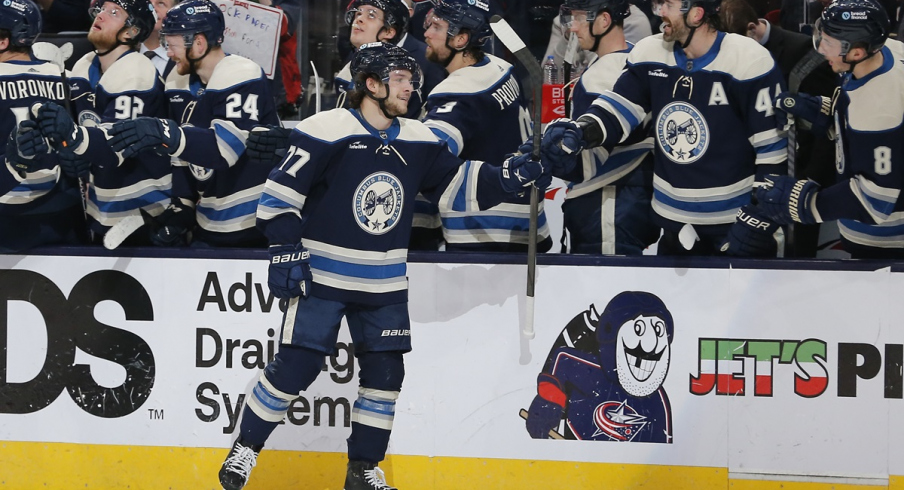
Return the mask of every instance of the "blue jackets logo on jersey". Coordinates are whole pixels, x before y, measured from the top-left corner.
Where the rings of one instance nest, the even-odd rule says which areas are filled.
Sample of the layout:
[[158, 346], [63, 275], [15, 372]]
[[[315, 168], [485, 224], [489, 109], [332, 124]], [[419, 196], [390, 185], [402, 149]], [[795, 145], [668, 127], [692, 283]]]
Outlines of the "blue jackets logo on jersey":
[[211, 178], [214, 171], [210, 169], [193, 164], [189, 164], [189, 167], [192, 174], [198, 181], [205, 181]]
[[353, 207], [357, 224], [366, 232], [376, 235], [381, 235], [389, 231], [397, 224], [402, 212], [404, 192], [398, 179], [392, 174], [385, 172], [377, 172], [366, 177], [356, 189]]
[[664, 107], [657, 118], [656, 136], [666, 156], [675, 163], [688, 164], [697, 161], [705, 152], [708, 146], [709, 140], [708, 136], [709, 132], [707, 123], [695, 107], [686, 102], [677, 101]]
[[102, 121], [98, 115], [92, 111], [85, 110], [78, 114], [78, 119], [77, 124], [81, 126], [90, 127], [96, 127], [100, 125]]

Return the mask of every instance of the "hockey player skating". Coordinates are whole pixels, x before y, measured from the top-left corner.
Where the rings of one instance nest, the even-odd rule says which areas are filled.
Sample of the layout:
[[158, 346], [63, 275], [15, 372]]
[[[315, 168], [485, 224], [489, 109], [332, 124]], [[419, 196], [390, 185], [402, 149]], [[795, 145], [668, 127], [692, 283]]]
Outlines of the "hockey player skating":
[[669, 255], [711, 255], [723, 251], [738, 255], [772, 256], [776, 254], [775, 226], [750, 206], [752, 186], [767, 174], [786, 173], [786, 139], [777, 126], [771, 101], [782, 89], [783, 79], [768, 51], [752, 39], [717, 30], [719, 0], [667, 0], [655, 6], [663, 22], [661, 34], [642, 39], [629, 54], [625, 70], [610, 91], [605, 91], [577, 122], [564, 121], [549, 125], [543, 140], [544, 161], [566, 170], [573, 167], [579, 150], [622, 143], [650, 112], [657, 146], [654, 151], [653, 201], [654, 219], [663, 229], [658, 253]]
[[278, 119], [268, 80], [259, 65], [244, 57], [226, 54], [222, 47], [225, 29], [224, 17], [219, 7], [209, 0], [187, 0], [169, 10], [161, 28], [162, 39], [175, 66], [167, 80], [167, 94], [171, 119], [143, 118], [116, 124], [109, 130], [111, 147], [127, 156], [142, 153], [155, 153], [174, 158], [174, 164], [194, 185], [197, 202], [197, 227], [194, 238], [195, 246], [230, 246], [249, 247], [264, 246], [267, 242], [255, 227], [255, 209], [270, 167], [250, 163], [245, 153], [245, 142], [248, 131], [258, 124], [279, 125]]
[[888, 40], [889, 21], [883, 6], [871, 0], [837, 0], [826, 6], [814, 27], [814, 44], [836, 73], [843, 74], [840, 89], [832, 99], [804, 94], [780, 94], [775, 103], [780, 110], [811, 121], [815, 131], [834, 130], [836, 141], [836, 184], [822, 189], [813, 181], [795, 179], [785, 176], [769, 176], [766, 186], [757, 190], [758, 207], [777, 223], [817, 223], [837, 219], [844, 249], [855, 258], [904, 258], [904, 205], [901, 201], [901, 191], [904, 185], [904, 44], [895, 40]]
[[[639, 255], [659, 238], [660, 230], [652, 221], [652, 157], [653, 139], [649, 134], [649, 123], [644, 121], [623, 142], [584, 150], [568, 173], [563, 170], [553, 174], [569, 183], [563, 206], [564, 224], [569, 233], [571, 253]], [[603, 91], [611, 90], [622, 71], [629, 53], [633, 46], [626, 41], [623, 25], [630, 12], [628, 0], [567, 0], [563, 3], [560, 16], [564, 27], [578, 38], [579, 48], [598, 55], [575, 84], [572, 94], [572, 118], [583, 114]]]
[[[39, 134], [37, 122], [29, 120], [32, 104], [53, 100], [63, 104], [66, 93], [59, 66], [33, 58], [32, 47], [42, 28], [41, 12], [31, 0], [13, 0], [0, 5], [0, 83], [5, 89], [0, 96], [0, 111], [6, 116], [0, 119], [0, 141], [5, 157], [5, 171], [0, 171], [0, 253], [12, 253], [47, 244], [77, 244], [83, 240], [85, 226], [77, 179], [61, 171], [57, 154], [48, 154], [44, 139], [32, 140], [23, 133], [32, 132]], [[41, 149], [24, 146], [40, 143]], [[21, 120], [22, 126], [17, 129], [17, 125]]]
[[[166, 112], [163, 85], [153, 64], [138, 52], [139, 45], [151, 33], [156, 21], [155, 13], [148, 0], [97, 0], [90, 10], [95, 19], [87, 38], [96, 48], [76, 62], [70, 77], [73, 118], [62, 104], [48, 102], [33, 110], [41, 132], [26, 133], [34, 138], [45, 137], [55, 151], [60, 153], [61, 164], [66, 172], [90, 181], [87, 209], [90, 227], [98, 241], [112, 227], [127, 217], [137, 217], [140, 209], [167, 222], [191, 215], [191, 211], [184, 186], [174, 185], [172, 169], [168, 158], [155, 155], [127, 155], [123, 158], [112, 151], [107, 142], [106, 131], [111, 123], [143, 116], [163, 116]], [[180, 237], [157, 236], [154, 229], [133, 234], [128, 243], [135, 245], [176, 245]]]
[[[464, 159], [475, 159], [498, 163], [505, 154], [513, 151], [531, 136], [530, 118], [527, 101], [509, 63], [486, 53], [481, 49], [491, 34], [489, 23], [491, 15], [489, 3], [464, 0], [437, 0], [425, 23], [425, 38], [428, 60], [444, 67], [449, 74], [428, 96], [424, 123], [441, 139], [447, 141], [450, 151]], [[506, 199], [502, 204], [491, 209], [479, 211], [466, 207], [461, 200], [451, 212], [442, 217], [442, 230], [447, 250], [506, 251], [527, 251], [530, 199], [527, 194]], [[538, 251], [547, 251], [552, 245], [541, 200], [538, 224]], [[427, 223], [427, 216], [416, 216]]]
[[261, 374], [243, 410], [240, 433], [220, 471], [220, 481], [226, 490], [242, 489], [268, 436], [284, 417], [290, 405], [320, 374], [326, 355], [334, 350], [341, 318], [346, 317], [360, 368], [358, 397], [352, 411], [345, 490], [390, 489], [377, 465], [385, 456], [404, 373], [403, 354], [411, 349], [407, 294], [406, 260], [415, 196], [419, 190], [445, 214], [458, 194], [468, 196], [469, 206], [483, 209], [497, 204], [505, 197], [522, 191], [537, 178], [542, 190], [550, 181], [539, 163], [530, 161], [530, 155], [513, 155], [498, 166], [476, 161], [461, 162], [423, 123], [398, 117], [406, 112], [410, 94], [420, 86], [420, 71], [414, 59], [403, 49], [385, 42], [362, 45], [355, 54], [350, 68], [356, 87], [349, 95], [352, 109], [336, 109], [307, 118], [291, 133], [287, 158], [270, 174], [258, 207], [258, 225], [270, 241], [269, 287], [276, 297], [288, 299], [277, 355]]

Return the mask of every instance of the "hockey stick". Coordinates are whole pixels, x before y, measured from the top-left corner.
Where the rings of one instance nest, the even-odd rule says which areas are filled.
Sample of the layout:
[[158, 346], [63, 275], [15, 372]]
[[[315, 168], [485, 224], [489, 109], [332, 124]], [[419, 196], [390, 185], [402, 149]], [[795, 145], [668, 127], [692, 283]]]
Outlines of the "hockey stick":
[[[532, 85], [533, 97], [532, 118], [533, 124], [532, 147], [531, 156], [534, 161], [540, 161], [542, 86], [542, 71], [539, 65], [524, 43], [505, 20], [497, 14], [491, 18], [491, 29], [499, 40], [518, 60], [528, 71]], [[530, 191], [530, 218], [527, 265], [527, 281], [525, 325], [521, 333], [528, 339], [534, 338], [534, 301], [535, 293], [537, 250], [539, 192], [537, 186], [532, 184]]]
[[315, 113], [319, 113], [321, 110], [321, 105], [320, 78], [317, 71], [316, 67], [312, 61], [309, 62], [311, 66], [314, 74], [315, 80]]
[[[551, 439], [559, 440], [563, 440], [566, 438], [554, 429], [550, 429], [548, 434]], [[529, 415], [528, 411], [524, 409], [520, 409], [519, 414], [524, 420], [528, 420]]]

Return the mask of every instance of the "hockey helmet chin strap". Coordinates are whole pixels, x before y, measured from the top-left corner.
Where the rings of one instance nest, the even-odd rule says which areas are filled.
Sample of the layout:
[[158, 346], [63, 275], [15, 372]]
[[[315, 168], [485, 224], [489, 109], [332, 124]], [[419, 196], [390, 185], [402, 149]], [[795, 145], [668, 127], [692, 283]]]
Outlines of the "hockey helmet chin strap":
[[[192, 35], [191, 42], [187, 43], [185, 55], [186, 59], [189, 63], [189, 68], [191, 73], [197, 73], [196, 65], [199, 63], [210, 53], [213, 46], [212, 46], [208, 40], [206, 49], [203, 55], [198, 58], [191, 58], [190, 54], [192, 45], [193, 47], [194, 37], [198, 35], [204, 35], [199, 32]], [[204, 40], [207, 40], [206, 35]], [[182, 37], [187, 41], [189, 40]]]
[[377, 102], [379, 107], [383, 114], [387, 119], [393, 119], [398, 116], [393, 116], [388, 113], [385, 103], [389, 96], [389, 89], [388, 84], [384, 83], [386, 87], [387, 93], [385, 97], [379, 98], [374, 95], [375, 94], [365, 87], [367, 97]]
[[853, 71], [856, 65], [861, 63], [869, 59], [881, 51], [881, 48], [872, 52], [868, 52], [866, 56], [862, 59], [858, 60], [848, 60], [847, 57], [849, 53], [845, 53], [842, 57], [843, 62], [849, 65], [849, 69], [844, 72], [849, 73]]
[[[113, 46], [109, 49], [102, 52], [96, 49], [95, 52], [97, 57], [101, 57], [106, 55], [110, 53], [116, 49], [120, 46], [125, 45], [129, 45], [132, 50], [136, 49], [136, 46], [131, 45], [127, 42], [124, 42], [119, 39], [121, 35], [133, 26], [123, 26], [117, 33], [116, 38], [115, 36], [116, 41]], [[132, 39], [130, 37], [129, 41]]]
[[[589, 31], [592, 37], [593, 36], [595, 40], [593, 45], [590, 50], [592, 52], [596, 52], [602, 39], [610, 32], [615, 25], [615, 21], [611, 19], [611, 13], [610, 15], [610, 23], [607, 29], [602, 33], [598, 35], [594, 33], [594, 29], [595, 19], [589, 26]], [[596, 14], [599, 18], [601, 11]]]

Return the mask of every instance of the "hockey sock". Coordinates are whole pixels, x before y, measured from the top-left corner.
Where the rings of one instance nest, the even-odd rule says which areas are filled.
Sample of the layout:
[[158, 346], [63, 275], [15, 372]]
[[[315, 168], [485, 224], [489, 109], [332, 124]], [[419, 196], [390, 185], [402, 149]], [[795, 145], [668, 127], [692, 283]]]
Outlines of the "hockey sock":
[[265, 373], [261, 373], [260, 377], [248, 399], [242, 418], [240, 429], [241, 438], [244, 443], [250, 445], [262, 445], [285, 415], [291, 402], [299, 395], [291, 395], [277, 390], [267, 379]]
[[351, 417], [352, 425], [352, 433], [348, 440], [348, 456], [350, 460], [370, 462], [376, 464], [384, 459], [390, 436], [394, 417], [396, 401], [399, 391], [385, 391], [361, 387], [358, 392], [358, 397], [354, 404]]

